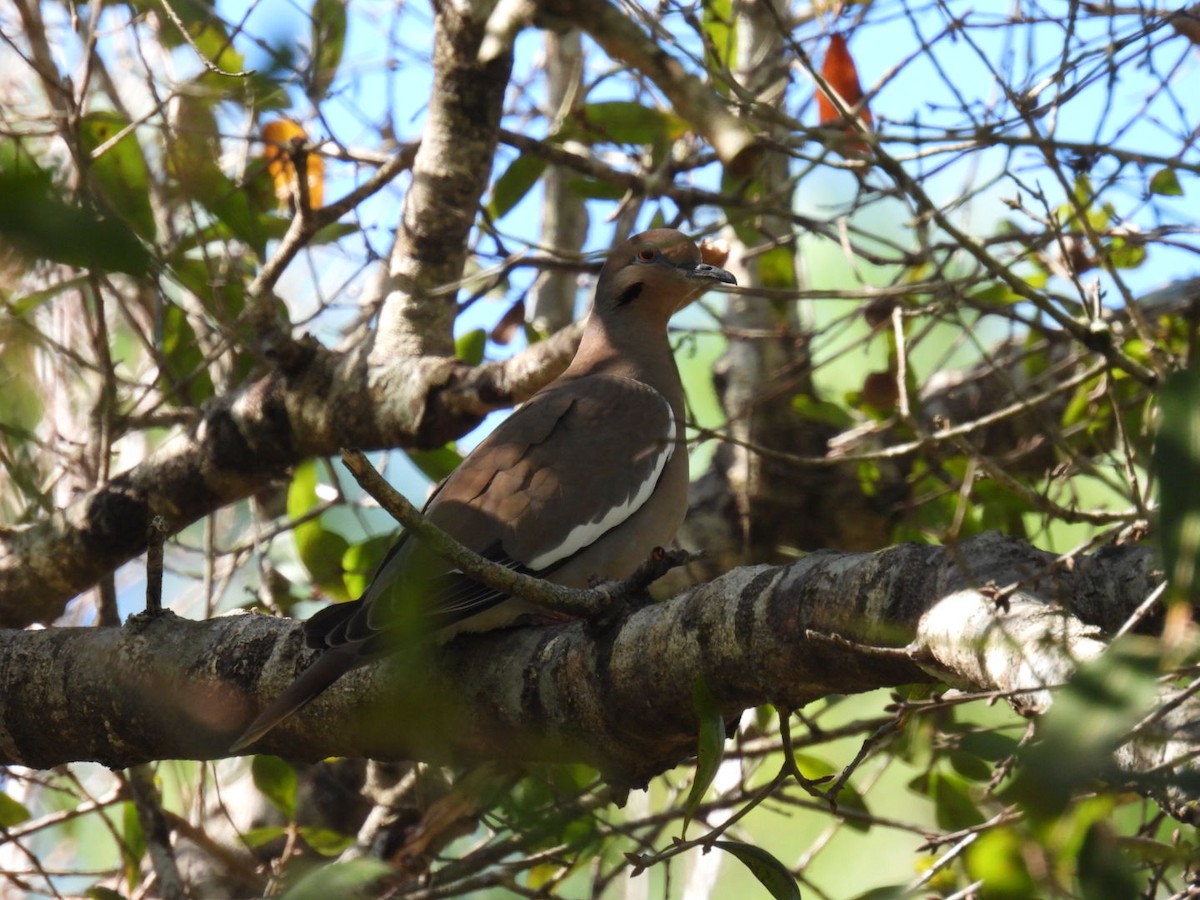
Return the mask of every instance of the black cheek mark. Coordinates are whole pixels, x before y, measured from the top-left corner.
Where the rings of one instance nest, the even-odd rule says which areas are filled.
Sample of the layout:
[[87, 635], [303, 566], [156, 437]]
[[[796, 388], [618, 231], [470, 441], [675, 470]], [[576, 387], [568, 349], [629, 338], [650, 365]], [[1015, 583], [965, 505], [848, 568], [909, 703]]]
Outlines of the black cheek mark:
[[639, 297], [643, 289], [643, 284], [639, 282], [631, 285], [622, 292], [617, 299], [617, 306], [623, 306], [630, 303]]

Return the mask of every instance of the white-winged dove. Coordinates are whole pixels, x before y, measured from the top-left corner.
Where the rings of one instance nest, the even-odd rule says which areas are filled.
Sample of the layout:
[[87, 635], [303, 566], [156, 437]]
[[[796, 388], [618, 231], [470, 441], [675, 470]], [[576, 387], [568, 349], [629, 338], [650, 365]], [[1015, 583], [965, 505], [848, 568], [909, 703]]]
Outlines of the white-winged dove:
[[[686, 513], [688, 465], [684, 436], [684, 393], [666, 333], [671, 315], [718, 283], [737, 283], [728, 271], [702, 262], [697, 246], [678, 230], [656, 229], [633, 236], [614, 248], [599, 276], [592, 310], [577, 352], [569, 368], [501, 423], [436, 490], [424, 511], [429, 519], [471, 550], [518, 570], [568, 586], [585, 587], [594, 578], [623, 579], [632, 574], [654, 548], [671, 542]], [[454, 570], [420, 542], [400, 536], [359, 601], [328, 606], [305, 622], [306, 643], [324, 653], [257, 717], [232, 749], [242, 750], [353, 668], [402, 645], [406, 636], [432, 633], [439, 642], [459, 632], [503, 628], [533, 610], [528, 604], [488, 588]]]

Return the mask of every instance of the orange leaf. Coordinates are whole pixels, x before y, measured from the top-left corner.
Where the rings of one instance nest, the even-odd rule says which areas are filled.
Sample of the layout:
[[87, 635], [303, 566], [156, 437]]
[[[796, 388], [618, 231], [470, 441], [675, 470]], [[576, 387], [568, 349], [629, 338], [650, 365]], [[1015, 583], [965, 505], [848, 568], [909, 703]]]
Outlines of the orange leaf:
[[[302, 126], [289, 119], [278, 119], [263, 126], [262, 138], [265, 146], [264, 153], [268, 170], [273, 182], [276, 196], [283, 208], [290, 208], [296, 195], [296, 178], [292, 155], [294, 147], [303, 146], [307, 141], [307, 136]], [[306, 172], [310, 208], [315, 209], [323, 206], [324, 161], [318, 154], [309, 152], [306, 157]]]
[[[829, 45], [820, 72], [832, 89], [839, 95], [845, 106], [853, 108], [863, 100], [864, 95], [854, 61], [850, 54], [844, 37], [837, 33], [830, 37]], [[818, 90], [816, 98], [818, 109], [818, 121], [820, 125], [837, 125], [845, 120], [823, 90]], [[873, 122], [870, 112], [865, 103], [858, 112], [859, 120], [869, 128]], [[862, 141], [846, 144], [847, 149], [865, 152], [869, 149]], [[854, 134], [857, 130], [848, 123], [844, 129], [847, 134]]]

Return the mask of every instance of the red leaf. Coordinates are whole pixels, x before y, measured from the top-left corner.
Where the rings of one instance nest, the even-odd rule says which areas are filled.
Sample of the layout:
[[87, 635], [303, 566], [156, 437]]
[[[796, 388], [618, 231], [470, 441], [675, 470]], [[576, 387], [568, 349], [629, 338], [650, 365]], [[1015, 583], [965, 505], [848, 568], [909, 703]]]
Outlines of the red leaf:
[[[846, 106], [853, 108], [862, 100], [864, 96], [854, 60], [850, 54], [844, 37], [839, 34], [832, 34], [821, 69], [822, 76], [839, 96]], [[817, 91], [818, 121], [820, 125], [836, 125], [845, 121], [823, 89]], [[868, 107], [864, 103], [858, 113], [859, 120], [869, 128], [873, 122]], [[845, 149], [865, 153], [869, 149], [864, 142], [852, 142], [845, 145]], [[848, 123], [843, 130], [852, 136], [858, 130]]]

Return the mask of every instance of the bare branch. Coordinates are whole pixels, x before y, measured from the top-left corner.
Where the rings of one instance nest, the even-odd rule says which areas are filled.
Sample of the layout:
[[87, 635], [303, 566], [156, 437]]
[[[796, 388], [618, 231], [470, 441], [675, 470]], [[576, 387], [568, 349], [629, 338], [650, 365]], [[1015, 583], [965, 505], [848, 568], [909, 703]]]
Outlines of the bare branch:
[[[744, 708], [769, 703], [792, 709], [818, 697], [949, 677], [959, 684], [1024, 696], [1027, 709], [1043, 712], [1077, 661], [1101, 650], [1092, 631], [1057, 602], [1085, 608], [1101, 595], [1113, 619], [1128, 614], [1155, 585], [1149, 577], [1128, 578], [1130, 559], [1097, 554], [1068, 569], [1023, 542], [990, 534], [952, 549], [907, 544], [873, 554], [817, 553], [786, 567], [744, 567], [668, 601], [645, 607], [600, 630], [586, 624], [517, 629], [458, 638], [423, 661], [400, 657], [351, 675], [263, 740], [263, 749], [302, 759], [334, 755], [509, 762], [580, 760], [599, 767], [616, 784], [635, 785], [694, 752], [696, 724], [690, 698], [695, 679], [702, 675], [730, 721]], [[167, 613], [137, 617], [125, 627], [0, 633], [0, 682], [6, 701], [0, 720], [0, 761], [45, 767], [80, 758], [124, 766], [155, 758], [217, 758], [259, 700], [273, 696], [311, 660], [296, 623], [254, 615], [193, 623]], [[1197, 767], [1189, 748], [1200, 746], [1193, 696], [1171, 711], [1172, 741], [1132, 741], [1130, 753], [1116, 758], [1130, 778], [1169, 759], [1178, 763], [1164, 774], [1166, 789]], [[991, 583], [1018, 585], [1007, 612], [971, 585]], [[1006, 653], [988, 656], [969, 641], [979, 631], [1002, 643]], [[889, 648], [908, 648], [908, 655], [877, 651]]]
[[382, 361], [404, 355], [451, 354], [453, 325], [456, 309], [453, 296], [438, 296], [435, 289], [460, 279], [467, 256], [468, 236], [489, 178], [512, 61], [511, 48], [482, 63], [477, 57], [486, 24], [457, 9], [454, 4], [441, 4], [435, 17], [434, 82], [423, 136], [413, 164], [413, 180], [405, 200], [389, 265], [390, 289], [381, 313], [373, 360]]

